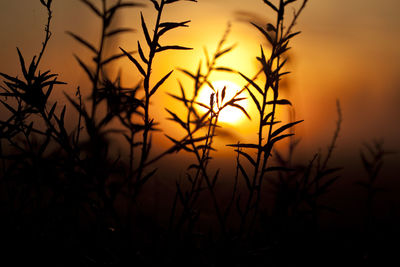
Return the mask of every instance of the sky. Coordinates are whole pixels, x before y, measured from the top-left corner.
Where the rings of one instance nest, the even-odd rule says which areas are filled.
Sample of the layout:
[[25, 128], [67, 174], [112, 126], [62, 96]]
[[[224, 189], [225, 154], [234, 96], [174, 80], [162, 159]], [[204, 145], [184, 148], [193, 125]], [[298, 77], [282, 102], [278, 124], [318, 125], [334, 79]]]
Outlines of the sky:
[[[297, 119], [305, 119], [296, 129], [301, 140], [301, 148], [309, 157], [319, 149], [325, 150], [333, 134], [337, 118], [336, 109], [336, 100], [340, 100], [343, 117], [343, 122], [337, 147], [338, 164], [346, 164], [349, 160], [359, 163], [359, 150], [364, 142], [368, 142], [374, 138], [384, 138], [387, 149], [400, 151], [400, 125], [398, 121], [400, 113], [400, 45], [400, 0], [310, 0], [295, 28], [302, 32], [292, 43], [289, 66], [291, 73], [287, 81], [288, 86], [283, 95], [292, 100]], [[157, 59], [160, 65], [153, 70], [156, 76], [166, 74], [170, 69], [184, 68], [194, 71], [202, 55], [204, 47], [213, 52], [229, 21], [232, 25], [231, 33], [228, 37], [227, 44], [236, 44], [236, 48], [221, 63], [235, 68], [252, 76], [255, 72], [254, 57], [258, 56], [261, 37], [248, 21], [269, 21], [273, 15], [261, 0], [198, 0], [198, 3], [182, 2], [167, 10], [164, 18], [178, 21], [191, 20], [190, 27], [174, 32], [164, 41], [192, 47], [192, 51], [170, 53]], [[72, 55], [87, 57], [87, 51], [64, 32], [71, 31], [91, 40], [98, 40], [99, 21], [77, 0], [54, 0], [53, 34], [42, 67], [60, 73], [60, 79], [69, 84], [58, 91], [73, 92], [78, 85], [84, 86], [87, 81]], [[38, 0], [0, 0], [0, 72], [19, 75], [16, 47], [20, 48], [27, 58], [40, 51], [46, 15]], [[178, 92], [177, 79], [186, 79], [176, 70], [152, 104], [154, 113], [164, 125], [169, 122], [162, 119], [168, 116], [160, 102], [173, 106], [177, 104], [166, 97], [166, 92]], [[118, 46], [131, 50], [136, 50], [136, 40], [144, 40], [139, 30], [108, 45], [109, 53], [118, 50]], [[139, 28], [139, 7], [122, 12], [116, 24]], [[126, 77], [126, 83], [133, 84], [138, 75], [128, 61], [121, 60], [115, 68], [121, 68]], [[253, 128], [241, 126], [231, 129], [234, 137], [226, 142], [249, 138], [256, 133]], [[154, 13], [150, 7], [142, 9], [149, 26], [154, 20]], [[227, 79], [239, 84], [245, 82], [238, 77], [221, 77], [215, 79]], [[392, 157], [388, 164], [393, 167], [398, 163], [399, 157]], [[174, 131], [165, 126], [167, 132]]]

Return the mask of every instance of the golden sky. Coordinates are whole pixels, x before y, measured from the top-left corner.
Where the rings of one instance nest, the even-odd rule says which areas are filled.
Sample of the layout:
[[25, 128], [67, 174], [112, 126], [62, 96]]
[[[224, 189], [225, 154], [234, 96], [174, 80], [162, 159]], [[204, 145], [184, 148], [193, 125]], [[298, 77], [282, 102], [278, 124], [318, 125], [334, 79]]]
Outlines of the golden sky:
[[[311, 151], [326, 147], [333, 133], [336, 120], [336, 99], [340, 99], [344, 120], [338, 146], [339, 151], [349, 151], [348, 157], [357, 156], [362, 143], [376, 137], [382, 137], [389, 148], [399, 150], [400, 125], [398, 119], [400, 112], [400, 15], [400, 0], [310, 0], [297, 25], [302, 32], [292, 43], [291, 58], [289, 68], [292, 73], [287, 81], [289, 86], [285, 94], [294, 104], [297, 118], [306, 121], [297, 127], [304, 149]], [[237, 48], [220, 63], [235, 68], [251, 76], [255, 73], [254, 58], [259, 52], [260, 35], [244, 20], [267, 21], [273, 17], [261, 0], [198, 0], [198, 3], [182, 2], [166, 10], [165, 18], [177, 21], [192, 20], [189, 28], [179, 30], [169, 36], [165, 42], [193, 47], [193, 51], [175, 52], [159, 58], [159, 66], [153, 73], [160, 76], [178, 67], [194, 70], [202, 56], [204, 46], [211, 52], [221, 37], [228, 22], [232, 22], [232, 31], [228, 38], [228, 44], [237, 44]], [[85, 77], [72, 55], [77, 54], [84, 57], [86, 50], [78, 45], [65, 31], [71, 31], [94, 41], [98, 39], [98, 21], [78, 0], [54, 0], [53, 35], [41, 69], [49, 69], [60, 74], [60, 79], [69, 84], [62, 89], [72, 91], [79, 85], [85, 85]], [[28, 59], [40, 50], [46, 15], [38, 0], [0, 0], [0, 71], [16, 75], [18, 63], [15, 47], [19, 47]], [[120, 46], [129, 50], [136, 50], [136, 40], [143, 38], [139, 30], [109, 45], [110, 54]], [[159, 94], [157, 101], [174, 105], [173, 101], [167, 100], [165, 92], [178, 92], [176, 79], [183, 77], [176, 71]], [[118, 24], [139, 28], [139, 8], [122, 12]], [[138, 77], [128, 61], [121, 60], [119, 67], [123, 68], [127, 83], [132, 82]], [[168, 116], [162, 106], [154, 103], [154, 111], [161, 119]], [[143, 11], [149, 26], [154, 20], [153, 9], [148, 8]], [[250, 132], [234, 129], [240, 138], [247, 138]], [[229, 79], [237, 83], [244, 82], [238, 77], [219, 77], [215, 79]]]

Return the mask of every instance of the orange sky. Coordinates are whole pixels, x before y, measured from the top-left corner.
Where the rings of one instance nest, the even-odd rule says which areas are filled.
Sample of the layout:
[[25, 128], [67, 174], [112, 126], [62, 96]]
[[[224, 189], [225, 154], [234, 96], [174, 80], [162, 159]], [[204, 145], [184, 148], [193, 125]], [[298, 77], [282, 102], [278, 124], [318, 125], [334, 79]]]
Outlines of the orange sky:
[[[305, 119], [304, 123], [297, 128], [302, 138], [302, 147], [312, 152], [319, 148], [325, 149], [333, 133], [336, 119], [335, 100], [340, 98], [344, 120], [338, 150], [348, 152], [346, 157], [358, 157], [358, 150], [364, 142], [376, 137], [384, 137], [388, 148], [399, 150], [400, 125], [398, 119], [400, 112], [400, 54], [398, 46], [400, 42], [400, 21], [399, 16], [400, 0], [349, 0], [345, 1], [331, 0], [310, 0], [296, 27], [303, 32], [292, 44], [290, 69], [293, 73], [289, 78], [290, 89], [288, 97], [294, 104], [298, 119]], [[243, 14], [248, 14], [251, 19], [267, 21], [272, 16], [261, 0], [199, 0], [198, 3], [183, 2], [167, 11], [166, 18], [172, 18], [177, 21], [192, 20], [189, 28], [182, 29], [171, 35], [166, 41], [192, 47], [194, 51], [172, 53], [157, 59], [164, 64], [154, 71], [156, 75], [164, 75], [168, 70], [178, 67], [182, 67], [194, 70], [200, 58], [204, 45], [212, 52], [223, 33], [229, 20], [232, 24], [232, 32], [228, 39], [228, 44], [238, 43], [237, 49], [220, 63], [232, 66], [252, 76], [254, 71], [253, 56], [258, 55], [259, 37], [257, 31], [243, 21]], [[60, 79], [69, 83], [64, 89], [73, 91], [77, 85], [85, 85], [85, 76], [79, 69], [72, 54], [82, 55], [87, 51], [77, 45], [64, 31], [72, 31], [91, 40], [98, 38], [98, 22], [79, 1], [65, 0], [54, 0], [53, 36], [42, 66], [60, 74]], [[28, 59], [40, 49], [45, 21], [45, 14], [38, 1], [28, 0], [1, 0], [0, 5], [0, 71], [17, 75], [17, 45]], [[136, 49], [136, 40], [142, 38], [139, 32], [130, 34], [108, 48], [113, 52], [119, 46], [132, 50]], [[135, 8], [122, 13], [119, 23], [139, 29], [138, 19], [139, 9]], [[176, 79], [180, 77], [176, 72], [159, 94], [157, 100], [166, 103], [165, 92], [178, 90]], [[129, 82], [137, 77], [128, 61], [120, 61]], [[154, 110], [161, 119], [168, 116], [160, 105], [155, 105]], [[148, 8], [143, 14], [150, 25], [155, 15]], [[245, 139], [248, 132], [239, 132]], [[240, 77], [228, 78], [239, 82]]]

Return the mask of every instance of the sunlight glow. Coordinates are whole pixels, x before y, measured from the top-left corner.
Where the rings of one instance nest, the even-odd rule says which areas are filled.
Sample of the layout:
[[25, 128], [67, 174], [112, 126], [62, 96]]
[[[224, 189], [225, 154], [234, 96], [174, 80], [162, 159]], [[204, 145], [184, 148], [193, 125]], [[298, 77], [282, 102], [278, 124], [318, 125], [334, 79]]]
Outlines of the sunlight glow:
[[[231, 100], [235, 95], [235, 94], [241, 90], [241, 87], [235, 83], [229, 81], [223, 80], [212, 82], [212, 85], [217, 92], [220, 97], [225, 86], [226, 90], [224, 101], [220, 104], [222, 105]], [[226, 106], [221, 112], [219, 116], [219, 121], [231, 124], [238, 124], [243, 121], [247, 119], [246, 115], [239, 109], [231, 106]], [[210, 95], [215, 92], [208, 86], [204, 86], [200, 91], [198, 96], [197, 101], [204, 104], [208, 106], [210, 105]], [[247, 110], [249, 100], [245, 99], [235, 102]], [[206, 111], [206, 108], [199, 106], [199, 110]], [[245, 97], [244, 93], [239, 95], [239, 98], [243, 98]], [[214, 111], [217, 111], [218, 109], [215, 104]]]

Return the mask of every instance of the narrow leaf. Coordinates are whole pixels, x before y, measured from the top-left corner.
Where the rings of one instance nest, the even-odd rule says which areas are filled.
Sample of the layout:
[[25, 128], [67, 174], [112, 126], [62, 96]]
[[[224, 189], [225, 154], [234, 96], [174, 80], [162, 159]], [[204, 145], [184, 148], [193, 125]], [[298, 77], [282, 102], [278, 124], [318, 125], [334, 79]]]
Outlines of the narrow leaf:
[[252, 190], [251, 183], [249, 178], [246, 172], [243, 167], [239, 162], [238, 165], [238, 166], [243, 176], [247, 186], [250, 191]]
[[168, 22], [162, 23], [159, 25], [161, 29], [158, 33], [158, 36], [161, 36], [168, 31], [179, 27], [188, 27], [188, 25], [187, 25], [190, 21], [189, 19], [188, 21], [180, 22]]
[[221, 102], [225, 99], [226, 91], [226, 86], [224, 86], [222, 91], [221, 98]]
[[164, 135], [175, 144], [176, 148], [176, 152], [177, 152], [182, 149], [188, 152], [193, 152], [193, 150], [189, 149], [186, 145], [179, 141], [178, 141], [171, 137], [167, 135]]
[[250, 116], [245, 109], [245, 108], [240, 105], [239, 105], [235, 103], [230, 103], [229, 105], [237, 108], [241, 110], [248, 118], [249, 119], [251, 120], [251, 117]]
[[1, 73], [0, 71], [0, 75], [9, 80], [10, 81], [14, 82], [17, 85], [21, 87], [25, 87], [26, 86], [25, 83], [18, 79], [10, 76], [4, 73]]
[[261, 113], [262, 109], [261, 111], [261, 107], [259, 103], [259, 102], [249, 88], [247, 86], [244, 88], [246, 88], [253, 101], [256, 105], [257, 108], [260, 113]]
[[271, 112], [265, 116], [262, 122], [262, 125], [267, 125], [268, 123], [268, 121], [271, 117], [273, 113], [274, 112]]
[[265, 36], [270, 43], [272, 45], [276, 44], [275, 43], [273, 39], [266, 30], [265, 30], [261, 27], [254, 23], [250, 23], [254, 26]]
[[51, 120], [52, 117], [54, 113], [55, 109], [57, 105], [57, 102], [55, 102], [52, 107], [48, 114], [49, 121], [50, 120]]
[[20, 63], [22, 70], [24, 76], [27, 81], [29, 81], [30, 80], [28, 76], [28, 74], [26, 68], [24, 59], [18, 47], [17, 50], [19, 57]]
[[258, 92], [262, 95], [263, 95], [263, 91], [254, 81], [243, 74], [239, 72], [240, 75], [250, 84], [255, 88], [256, 88]]
[[133, 62], [139, 71], [143, 76], [146, 76], [146, 73], [142, 67], [136, 59], [130, 54], [120, 47], [121, 51]]
[[183, 69], [177, 69], [187, 75], [193, 79], [196, 80], [196, 76], [188, 71]]
[[16, 110], [5, 102], [0, 99], [0, 102], [9, 110], [15, 115], [18, 113]]
[[69, 31], [65, 32], [70, 35], [79, 42], [95, 53], [97, 55], [99, 53], [97, 49], [91, 44], [87, 41], [85, 40], [81, 37]]
[[298, 121], [290, 123], [287, 124], [282, 126], [276, 130], [271, 134], [271, 138], [276, 136], [287, 129], [288, 129], [299, 123], [303, 122], [305, 120], [302, 120]]
[[91, 72], [89, 68], [78, 56], [74, 55], [75, 59], [77, 60], [79, 64], [83, 69], [86, 73], [91, 81], [94, 81], [94, 76], [92, 72]]
[[213, 67], [212, 70], [223, 71], [230, 72], [234, 72], [234, 70], [230, 68], [226, 67]]
[[240, 150], [235, 150], [235, 152], [237, 152], [243, 156], [254, 166], [256, 166], [256, 163], [254, 159], [248, 154]]
[[269, 0], [263, 0], [265, 4], [266, 4], [271, 7], [271, 8], [277, 12], [278, 12], [278, 10], [276, 6], [272, 4]]
[[171, 71], [160, 80], [152, 89], [150, 93], [150, 96], [152, 96], [157, 90], [168, 78], [171, 74], [172, 74], [173, 70]]
[[287, 5], [291, 3], [297, 1], [295, 0], [288, 0], [283, 4]]
[[258, 145], [254, 144], [245, 144], [239, 143], [241, 144], [231, 144], [225, 145], [230, 147], [245, 148], [251, 148], [258, 149], [259, 147]]
[[140, 57], [144, 63], [149, 64], [149, 62], [145, 56], [143, 51], [142, 49], [139, 41], [137, 41], [138, 45], [138, 49]]
[[35, 61], [36, 57], [35, 55], [32, 59], [31, 63], [29, 67], [28, 76], [30, 77], [34, 77], [34, 73], [35, 73], [37, 67]]
[[323, 184], [316, 193], [318, 195], [319, 195], [326, 192], [328, 188], [334, 184], [339, 178], [338, 176], [336, 177], [335, 177], [331, 179], [330, 179]]
[[134, 32], [134, 29], [128, 28], [119, 28], [114, 30], [113, 30], [107, 33], [106, 32], [106, 37], [110, 37], [121, 33], [132, 32]]
[[147, 182], [151, 177], [155, 175], [155, 174], [158, 170], [159, 169], [155, 169], [149, 173], [141, 179], [138, 181], [136, 181], [138, 182], [134, 185], [138, 187], [139, 186], [141, 186]]
[[274, 101], [269, 101], [265, 104], [272, 105], [272, 104], [279, 105], [292, 105], [290, 101], [286, 99], [283, 99]]
[[216, 59], [229, 52], [236, 46], [234, 45], [232, 46], [227, 48], [217, 53], [214, 57]]
[[301, 33], [301, 31], [297, 31], [299, 32], [292, 33], [285, 37], [282, 41], [283, 42], [284, 42], [288, 40]]
[[152, 47], [152, 42], [148, 31], [145, 22], [142, 12], [140, 13], [141, 15], [141, 23], [144, 35], [145, 35], [146, 40], [149, 47]]
[[219, 168], [216, 172], [216, 173], [212, 181], [211, 186], [212, 188], [215, 187], [219, 174], [220, 170]]
[[63, 122], [64, 122], [64, 120], [66, 109], [66, 105], [64, 105], [64, 106], [61, 113], [60, 117], [60, 121]]
[[160, 48], [156, 49], [156, 52], [161, 52], [167, 50], [192, 50], [192, 48], [184, 47], [176, 45], [171, 45], [173, 46], [168, 46], [158, 47]]
[[287, 134], [285, 135], [281, 135], [277, 137], [272, 139], [267, 143], [264, 145], [263, 149], [266, 154], [270, 154], [271, 151], [275, 143], [279, 141], [288, 137], [293, 136], [293, 134]]
[[[102, 62], [101, 61], [101, 65], [105, 65], [120, 58], [125, 56], [125, 53], [119, 53], [121, 54], [117, 54], [110, 57], [106, 59]], [[131, 55], [137, 52], [135, 51], [129, 51], [128, 53]]]
[[185, 91], [181, 82], [179, 80], [179, 84], [182, 96], [183, 101], [185, 106], [188, 107], [188, 102], [186, 98]]
[[211, 107], [204, 104], [200, 102], [194, 102], [194, 103], [203, 107], [209, 110], [211, 110]]
[[81, 2], [82, 2], [88, 6], [92, 11], [100, 17], [102, 17], [102, 15], [98, 9], [88, 0], [81, 0]]
[[184, 129], [187, 129], [187, 125], [173, 112], [167, 109], [165, 110], [173, 117], [169, 119], [174, 121], [178, 122]]

